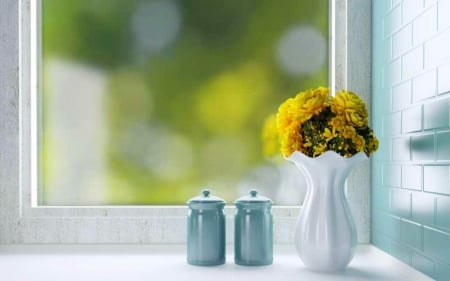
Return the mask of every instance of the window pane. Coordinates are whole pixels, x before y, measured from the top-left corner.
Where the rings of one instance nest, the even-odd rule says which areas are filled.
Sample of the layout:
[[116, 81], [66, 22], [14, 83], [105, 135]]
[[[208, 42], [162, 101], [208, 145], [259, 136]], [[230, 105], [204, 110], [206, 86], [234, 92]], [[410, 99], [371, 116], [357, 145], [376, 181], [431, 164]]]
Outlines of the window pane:
[[300, 204], [304, 186], [299, 173], [279, 156], [264, 155], [271, 150], [270, 137], [262, 140], [262, 128], [267, 117], [276, 112], [278, 105], [299, 90], [328, 84], [328, 0], [277, 1], [267, 0], [198, 0], [194, 1], [138, 0], [42, 0], [42, 79], [40, 136], [40, 171], [39, 204], [44, 205], [168, 204], [182, 204], [206, 187], [229, 202], [250, 188], [256, 188], [279, 204]]

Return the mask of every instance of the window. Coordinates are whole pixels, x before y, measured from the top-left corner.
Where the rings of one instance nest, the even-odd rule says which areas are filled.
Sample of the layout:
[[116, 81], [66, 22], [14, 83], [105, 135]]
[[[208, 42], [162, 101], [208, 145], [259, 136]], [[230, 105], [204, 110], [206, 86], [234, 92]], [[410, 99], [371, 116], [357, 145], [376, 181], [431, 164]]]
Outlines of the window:
[[[150, 207], [138, 206], [39, 206], [32, 179], [37, 178], [31, 167], [37, 151], [32, 151], [32, 141], [37, 131], [31, 118], [36, 108], [30, 106], [38, 87], [35, 77], [37, 72], [31, 66], [32, 39], [31, 22], [35, 21], [34, 14], [30, 12], [30, 8], [37, 7], [34, 0], [11, 1], [2, 0], [0, 31], [0, 50], [2, 65], [0, 69], [0, 126], [1, 130], [0, 147], [0, 243], [182, 243], [185, 239], [185, 222], [186, 208], [169, 206]], [[370, 4], [349, 2], [348, 21], [352, 23], [347, 34], [346, 1], [337, 1], [336, 10], [336, 38], [332, 37], [337, 46], [336, 53], [331, 55], [335, 71], [336, 85], [338, 89], [345, 88], [347, 82], [355, 91], [368, 93], [368, 84], [365, 80], [370, 57], [370, 48], [361, 48], [361, 42], [355, 39], [355, 33], [361, 33], [357, 36], [363, 38], [362, 46], [370, 46], [370, 33], [364, 30], [370, 30]], [[275, 243], [286, 243], [292, 240], [294, 222], [299, 211], [299, 207], [274, 207], [274, 235]], [[367, 206], [362, 199], [368, 192], [367, 182], [359, 180], [368, 176], [364, 173], [355, 181], [362, 196], [353, 196], [350, 200], [351, 207], [357, 208], [357, 212], [352, 213], [367, 216]], [[367, 224], [368, 218], [355, 217], [360, 241], [369, 241], [359, 234], [368, 232]], [[232, 226], [233, 208], [226, 208], [228, 223], [228, 237], [232, 237]], [[347, 58], [347, 49], [353, 55]]]
[[40, 90], [40, 148], [38, 202], [43, 205], [96, 205], [181, 204], [207, 186], [229, 203], [253, 186], [280, 205], [298, 205], [302, 203], [304, 182], [294, 182], [295, 186], [289, 186], [284, 178], [301, 179], [292, 164], [272, 160], [273, 155], [264, 156], [261, 133], [265, 119], [276, 111], [279, 104], [299, 90], [328, 84], [328, 31], [329, 27], [328, 0], [278, 1], [205, 0], [195, 1], [160, 0], [74, 0], [67, 3], [56, 0], [41, 0], [40, 30], [42, 86]]

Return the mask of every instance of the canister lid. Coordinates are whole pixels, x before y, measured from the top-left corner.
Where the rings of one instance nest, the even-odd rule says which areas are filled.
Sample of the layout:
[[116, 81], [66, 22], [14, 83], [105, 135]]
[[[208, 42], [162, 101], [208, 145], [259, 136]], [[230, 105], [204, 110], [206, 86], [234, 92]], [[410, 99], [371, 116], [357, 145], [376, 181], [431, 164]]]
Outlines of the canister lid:
[[234, 203], [273, 203], [271, 202], [273, 201], [266, 197], [258, 195], [258, 191], [254, 189], [253, 189], [249, 191], [249, 195], [244, 196], [237, 199]]
[[224, 203], [226, 202], [222, 199], [218, 197], [210, 195], [211, 194], [210, 190], [206, 189], [205, 189], [203, 190], [202, 191], [202, 195], [192, 198], [187, 202], [188, 204], [193, 203]]

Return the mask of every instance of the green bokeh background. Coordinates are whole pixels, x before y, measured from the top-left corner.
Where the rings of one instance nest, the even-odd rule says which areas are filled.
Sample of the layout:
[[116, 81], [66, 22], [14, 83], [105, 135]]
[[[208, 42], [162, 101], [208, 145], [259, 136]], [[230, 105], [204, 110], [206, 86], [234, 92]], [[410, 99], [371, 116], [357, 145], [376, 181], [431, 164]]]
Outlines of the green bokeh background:
[[[237, 197], [237, 183], [254, 168], [266, 161], [262, 153], [261, 130], [265, 118], [276, 111], [282, 101], [303, 89], [328, 85], [328, 63], [324, 64], [319, 71], [306, 75], [289, 75], [280, 67], [276, 57], [276, 49], [281, 36], [296, 24], [314, 26], [327, 40], [328, 36], [328, 0], [279, 1], [267, 0], [214, 0], [172, 1], [180, 10], [181, 27], [174, 41], [157, 53], [136, 52], [131, 25], [133, 16], [146, 0], [42, 0], [42, 44], [43, 66], [55, 58], [73, 61], [100, 69], [108, 78], [107, 113], [109, 140], [105, 150], [107, 161], [107, 196], [101, 204], [183, 204], [208, 184], [220, 196], [231, 202]], [[176, 177], [168, 179], [159, 175], [139, 160], [139, 156], [123, 153], [123, 146], [143, 142], [153, 142], [146, 134], [132, 136], [141, 140], [130, 140], [129, 130], [135, 127], [168, 130], [188, 141], [192, 154], [191, 164]], [[51, 155], [59, 151], [48, 139], [51, 127], [47, 125], [46, 105], [51, 97], [47, 92], [48, 74], [44, 71], [43, 77], [42, 138], [42, 188], [40, 203], [50, 204], [48, 183], [54, 173]], [[176, 158], [176, 150], [166, 149], [167, 157]]]

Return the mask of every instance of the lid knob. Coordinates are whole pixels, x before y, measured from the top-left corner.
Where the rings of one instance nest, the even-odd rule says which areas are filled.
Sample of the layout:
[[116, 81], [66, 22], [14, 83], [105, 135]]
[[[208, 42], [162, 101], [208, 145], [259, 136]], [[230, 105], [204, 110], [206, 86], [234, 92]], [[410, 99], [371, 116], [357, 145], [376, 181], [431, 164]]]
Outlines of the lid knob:
[[210, 193], [210, 190], [206, 189], [202, 190], [202, 193], [204, 197], [209, 197]]
[[256, 191], [258, 190], [253, 190], [255, 189], [251, 190], [249, 191], [251, 192], [249, 192], [251, 196], [252, 197], [256, 197], [258, 192]]

